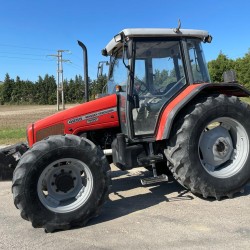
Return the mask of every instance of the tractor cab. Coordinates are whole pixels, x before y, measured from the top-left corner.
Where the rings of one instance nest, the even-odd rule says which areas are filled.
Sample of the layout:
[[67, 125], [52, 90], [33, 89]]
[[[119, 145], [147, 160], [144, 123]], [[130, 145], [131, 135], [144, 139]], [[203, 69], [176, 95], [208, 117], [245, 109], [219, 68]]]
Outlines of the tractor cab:
[[210, 82], [209, 76], [201, 45], [202, 42], [211, 42], [212, 39], [206, 31], [177, 29], [126, 29], [122, 31], [111, 40], [102, 52], [103, 55], [110, 56], [110, 66], [107, 87], [108, 94], [118, 93], [119, 103], [119, 113], [122, 133], [134, 141], [143, 140], [152, 140], [156, 135], [160, 115], [165, 106], [184, 89], [191, 84], [205, 83]]

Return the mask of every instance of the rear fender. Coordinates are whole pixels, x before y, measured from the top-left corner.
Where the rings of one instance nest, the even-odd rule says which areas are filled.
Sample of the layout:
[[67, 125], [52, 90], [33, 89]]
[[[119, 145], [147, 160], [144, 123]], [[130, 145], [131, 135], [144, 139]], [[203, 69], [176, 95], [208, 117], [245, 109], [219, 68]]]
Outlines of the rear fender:
[[173, 100], [167, 105], [162, 113], [159, 123], [158, 130], [156, 136], [156, 140], [161, 140], [168, 139], [175, 119], [179, 112], [187, 106], [195, 97], [200, 96], [205, 96], [216, 94], [224, 94], [229, 96], [246, 97], [250, 97], [250, 91], [238, 84], [234, 83], [229, 84], [225, 83], [215, 84], [208, 83], [204, 84], [190, 85]]

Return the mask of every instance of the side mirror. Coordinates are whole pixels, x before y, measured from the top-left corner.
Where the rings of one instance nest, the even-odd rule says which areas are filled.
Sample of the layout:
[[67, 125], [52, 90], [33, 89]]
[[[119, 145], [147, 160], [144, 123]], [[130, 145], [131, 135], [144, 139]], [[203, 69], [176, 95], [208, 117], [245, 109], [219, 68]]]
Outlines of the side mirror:
[[123, 44], [123, 63], [126, 68], [130, 71], [130, 69], [129, 65], [126, 64], [125, 60], [128, 60], [131, 56], [131, 50], [130, 52], [131, 46], [128, 46], [127, 42], [126, 42], [124, 43]]
[[103, 68], [104, 64], [108, 66], [109, 64], [109, 62], [107, 61], [101, 61], [98, 63], [97, 74], [97, 78], [98, 78], [103, 75]]

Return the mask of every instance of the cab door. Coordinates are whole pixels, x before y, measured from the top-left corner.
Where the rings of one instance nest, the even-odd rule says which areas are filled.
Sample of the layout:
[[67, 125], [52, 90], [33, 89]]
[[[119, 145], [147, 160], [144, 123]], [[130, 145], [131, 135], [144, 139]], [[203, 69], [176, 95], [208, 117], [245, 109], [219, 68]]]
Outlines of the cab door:
[[160, 112], [163, 107], [178, 91], [185, 86], [187, 81], [185, 76], [181, 46], [181, 42], [177, 40], [159, 40], [155, 41], [149, 40], [139, 40], [135, 42], [134, 78], [133, 85], [133, 99], [137, 100], [137, 104], [130, 108], [132, 123], [131, 121], [133, 133], [131, 137], [138, 138], [149, 136], [153, 136], [155, 131]]

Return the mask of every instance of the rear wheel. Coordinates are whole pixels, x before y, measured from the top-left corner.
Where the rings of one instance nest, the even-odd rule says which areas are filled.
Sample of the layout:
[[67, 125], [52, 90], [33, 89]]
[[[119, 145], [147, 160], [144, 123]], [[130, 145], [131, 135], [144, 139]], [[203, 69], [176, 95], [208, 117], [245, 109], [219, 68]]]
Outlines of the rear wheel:
[[224, 196], [232, 197], [234, 193], [241, 191], [250, 178], [250, 109], [246, 104], [241, 102], [235, 97], [229, 97], [222, 95], [215, 97], [205, 97], [197, 102], [192, 104], [186, 111], [179, 115], [178, 120], [171, 137], [165, 153], [168, 160], [172, 163], [171, 170], [178, 182], [195, 193], [203, 195], [205, 197], [214, 197], [218, 199]]
[[110, 185], [110, 168], [105, 156], [93, 143], [85, 138], [80, 138], [76, 136], [68, 135], [64, 136], [53, 136], [43, 141], [36, 143], [29, 151], [24, 154], [15, 170], [13, 178], [13, 187], [14, 203], [21, 211], [21, 217], [32, 222], [33, 227], [43, 227], [49, 232], [68, 229], [72, 227], [85, 225], [91, 218], [98, 215], [101, 207], [107, 198]]

